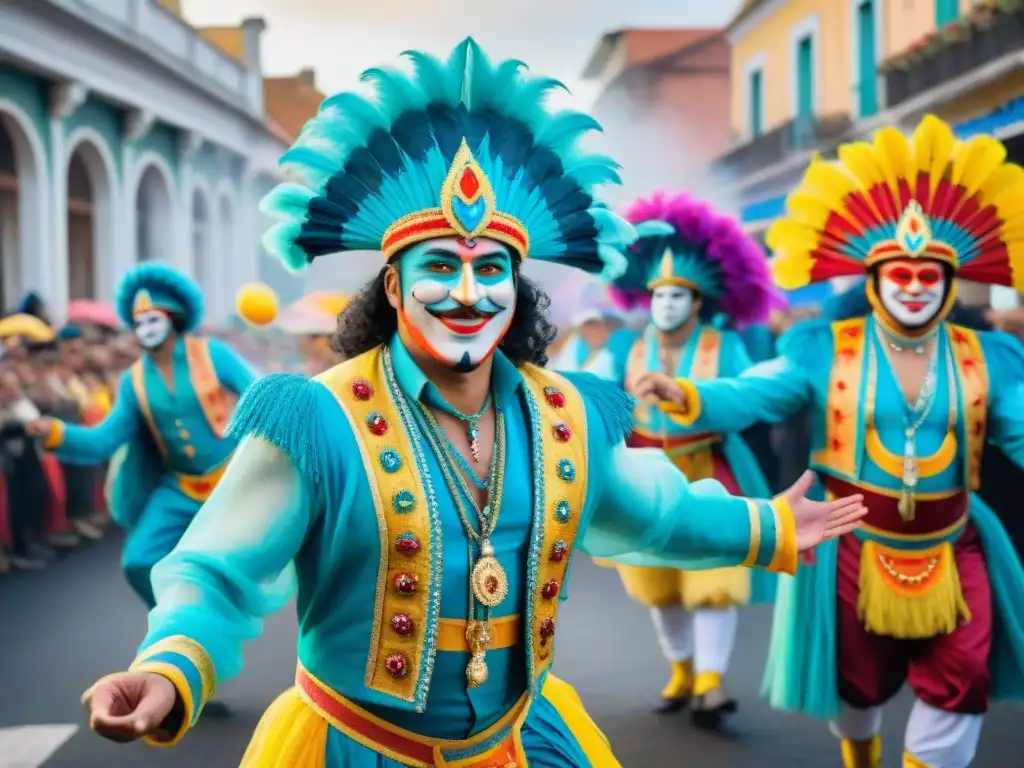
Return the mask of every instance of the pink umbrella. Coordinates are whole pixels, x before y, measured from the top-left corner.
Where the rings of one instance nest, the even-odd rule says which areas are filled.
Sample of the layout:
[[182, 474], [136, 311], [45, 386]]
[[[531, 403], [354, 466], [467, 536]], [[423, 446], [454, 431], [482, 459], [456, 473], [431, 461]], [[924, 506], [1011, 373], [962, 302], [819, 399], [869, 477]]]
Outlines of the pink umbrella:
[[67, 312], [67, 319], [69, 323], [89, 323], [115, 329], [120, 326], [120, 321], [112, 305], [106, 302], [95, 300], [75, 300], [70, 302]]

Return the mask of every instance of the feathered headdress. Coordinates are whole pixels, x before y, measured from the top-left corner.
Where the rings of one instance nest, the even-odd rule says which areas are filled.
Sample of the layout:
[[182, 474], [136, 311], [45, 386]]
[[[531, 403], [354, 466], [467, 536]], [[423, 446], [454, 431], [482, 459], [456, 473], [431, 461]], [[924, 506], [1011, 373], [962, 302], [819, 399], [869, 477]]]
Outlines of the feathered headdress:
[[466, 39], [443, 61], [416, 50], [404, 53], [414, 66], [411, 76], [392, 68], [369, 69], [362, 78], [377, 89], [373, 99], [347, 92], [328, 98], [281, 162], [304, 183], [282, 183], [263, 200], [263, 211], [282, 220], [267, 233], [264, 243], [294, 271], [324, 254], [354, 250], [382, 250], [387, 259], [418, 241], [448, 236], [493, 238], [504, 243], [520, 256], [551, 261], [614, 277], [625, 267], [623, 251], [636, 237], [630, 225], [593, 199], [596, 185], [619, 182], [618, 166], [608, 157], [584, 153], [578, 145], [582, 135], [601, 127], [592, 117], [573, 111], [551, 114], [545, 107], [546, 94], [562, 85], [554, 79], [531, 76], [519, 60], [491, 63], [474, 40]]
[[840, 146], [837, 161], [812, 160], [799, 187], [787, 198], [787, 215], [773, 224], [767, 235], [767, 244], [777, 255], [773, 265], [777, 283], [784, 289], [794, 289], [836, 277], [863, 274], [874, 264], [896, 257], [926, 257], [948, 263], [963, 280], [1010, 286], [1024, 292], [1024, 169], [1005, 162], [1006, 149], [996, 138], [980, 135], [958, 142], [948, 124], [933, 116], [926, 116], [909, 139], [892, 126], [878, 130], [872, 143], [860, 142]]
[[184, 274], [165, 264], [150, 262], [135, 267], [125, 272], [115, 292], [115, 307], [122, 322], [128, 327], [132, 327], [134, 316], [145, 311], [161, 310], [182, 318], [184, 324], [183, 331], [187, 333], [195, 330], [201, 324], [204, 311], [204, 297], [198, 285]]
[[[746, 234], [734, 218], [716, 211], [707, 203], [684, 193], [655, 192], [650, 198], [639, 199], [626, 210], [626, 218], [636, 226], [640, 239], [630, 248], [631, 266], [617, 284], [621, 291], [650, 290], [660, 285], [675, 284], [691, 287], [713, 301], [717, 310], [727, 315], [735, 325], [742, 326], [765, 322], [772, 308], [785, 305], [773, 284], [765, 255], [760, 246]], [[667, 233], [651, 226], [655, 221], [668, 225]]]

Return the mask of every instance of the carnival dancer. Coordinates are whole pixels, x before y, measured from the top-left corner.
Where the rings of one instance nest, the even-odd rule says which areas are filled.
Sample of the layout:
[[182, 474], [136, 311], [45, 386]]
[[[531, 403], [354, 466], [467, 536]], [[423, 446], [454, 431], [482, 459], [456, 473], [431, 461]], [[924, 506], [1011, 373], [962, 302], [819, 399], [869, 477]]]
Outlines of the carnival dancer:
[[[734, 220], [685, 193], [658, 193], [634, 203], [625, 215], [641, 232], [653, 222], [667, 223], [669, 232], [640, 237], [631, 255], [647, 269], [634, 271], [618, 281], [618, 290], [630, 294], [644, 289], [650, 293], [650, 323], [629, 351], [624, 380], [625, 391], [632, 392], [645, 373], [656, 370], [678, 378], [708, 379], [737, 376], [752, 365], [745, 346], [734, 329], [765, 321], [777, 295], [763, 253]], [[621, 565], [617, 566], [627, 594], [650, 609], [660, 646], [670, 665], [670, 679], [661, 693], [660, 713], [674, 713], [689, 705], [696, 725], [713, 728], [737, 706], [721, 684], [733, 650], [738, 621], [738, 606], [770, 600], [774, 592], [774, 575], [742, 568], [691, 571]], [[638, 402], [630, 445], [662, 449], [675, 466], [691, 481], [714, 477], [731, 493], [755, 497], [770, 497], [770, 490], [752, 453], [739, 435], [689, 429], [672, 421], [652, 402]]]
[[955, 278], [1024, 289], [1024, 169], [1005, 162], [1005, 147], [987, 135], [958, 142], [947, 124], [928, 115], [909, 139], [892, 127], [877, 131], [873, 142], [842, 146], [837, 161], [814, 160], [788, 202], [788, 214], [768, 231], [779, 284], [787, 290], [839, 276], [865, 274], [870, 314], [839, 321], [810, 321], [794, 328], [781, 345], [782, 356], [732, 380], [705, 382], [648, 378], [638, 390], [659, 393], [672, 417], [698, 430], [740, 430], [759, 421], [777, 421], [810, 404], [814, 413], [813, 465], [829, 494], [864, 493], [870, 511], [857, 535], [821, 545], [815, 553], [816, 564], [780, 586], [765, 686], [774, 706], [832, 720], [848, 768], [881, 765], [879, 730], [883, 705], [908, 681], [916, 697], [906, 732], [903, 763], [906, 768], [962, 768], [972, 762], [989, 700], [1024, 698], [1024, 627], [1020, 612], [1024, 570], [1001, 523], [976, 493], [985, 438], [996, 442], [1017, 465], [1024, 465], [1024, 356], [1020, 342], [999, 332], [977, 332], [945, 320], [955, 298]]
[[691, 488], [665, 460], [623, 446], [631, 405], [622, 391], [590, 375], [561, 376], [539, 367], [554, 332], [544, 316], [545, 298], [519, 271], [526, 256], [599, 271], [615, 269], [634, 233], [628, 224], [593, 202], [593, 186], [617, 179], [610, 160], [581, 153], [577, 141], [597, 124], [579, 113], [549, 114], [542, 104], [556, 81], [525, 75], [518, 60], [492, 64], [472, 40], [465, 40], [444, 61], [411, 51], [412, 73], [382, 67], [363, 74], [377, 94], [330, 97], [283, 160], [306, 185], [284, 184], [268, 197], [265, 208], [283, 218], [265, 242], [295, 268], [325, 254], [380, 249], [387, 265], [344, 311], [335, 345], [347, 360], [311, 381], [282, 373], [258, 381], [240, 406], [231, 433], [244, 438], [222, 482], [177, 547], [153, 574], [159, 601], [132, 671], [103, 679], [87, 693], [93, 728], [108, 736], [173, 744], [193, 726], [217, 681], [240, 671], [242, 643], [258, 633], [261, 618], [288, 596], [274, 587], [292, 561], [298, 577], [300, 623], [296, 685], [270, 706], [242, 765], [280, 768], [527, 765], [536, 768], [611, 768], [618, 763], [571, 688], [549, 674], [560, 604], [576, 545], [597, 554], [679, 565], [747, 564], [793, 572], [798, 550], [856, 526], [862, 509], [857, 497], [829, 504], [806, 501], [800, 486], [771, 502], [730, 497], [714, 482]]
[[33, 433], [45, 436], [45, 447], [65, 463], [94, 466], [111, 459], [124, 445], [124, 453], [115, 464], [117, 474], [108, 481], [112, 518], [128, 532], [121, 563], [130, 586], [151, 609], [156, 604], [149, 576], [154, 565], [173, 548], [222, 475], [237, 442], [225, 435], [234, 400], [250, 386], [255, 376], [244, 361], [222, 342], [192, 335], [203, 320], [203, 296], [197, 284], [176, 270], [158, 263], [146, 263], [124, 273], [114, 301], [121, 320], [134, 330], [145, 355], [122, 376], [113, 411], [96, 427], [81, 427], [46, 418], [32, 424]]
[[572, 323], [572, 329], [557, 355], [548, 363], [548, 367], [554, 370], [567, 373], [586, 372], [608, 381], [618, 381], [622, 376], [616, 372], [615, 358], [609, 346], [614, 330], [611, 326], [612, 319], [609, 313], [598, 308], [591, 308], [578, 313]]

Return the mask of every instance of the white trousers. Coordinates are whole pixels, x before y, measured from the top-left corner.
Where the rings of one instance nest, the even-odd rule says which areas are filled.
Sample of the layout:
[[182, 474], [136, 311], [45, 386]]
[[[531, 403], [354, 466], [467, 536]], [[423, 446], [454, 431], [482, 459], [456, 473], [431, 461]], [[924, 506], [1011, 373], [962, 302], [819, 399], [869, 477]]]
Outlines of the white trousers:
[[[918, 700], [913, 707], [906, 727], [904, 750], [931, 768], [967, 768], [974, 758], [982, 729], [983, 715], [968, 715], [943, 711]], [[838, 719], [831, 723], [831, 730], [838, 736], [849, 740], [862, 741], [870, 738], [880, 731], [882, 717], [882, 708], [878, 707], [862, 710], [844, 707]]]
[[738, 620], [738, 610], [734, 607], [719, 609], [703, 608], [690, 612], [680, 606], [650, 608], [659, 644], [665, 657], [671, 662], [693, 659], [695, 673], [708, 672], [724, 674], [727, 670], [735, 642]]

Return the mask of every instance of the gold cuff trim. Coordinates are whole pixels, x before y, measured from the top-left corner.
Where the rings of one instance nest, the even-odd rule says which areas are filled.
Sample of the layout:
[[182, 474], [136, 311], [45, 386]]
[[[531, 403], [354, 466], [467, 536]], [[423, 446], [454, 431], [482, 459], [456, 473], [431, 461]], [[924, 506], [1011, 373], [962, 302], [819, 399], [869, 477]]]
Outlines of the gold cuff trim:
[[750, 541], [747, 555], [741, 565], [745, 567], [752, 567], [756, 562], [759, 553], [762, 537], [760, 519], [760, 514], [757, 503], [754, 500], [746, 499], [748, 509], [750, 524]]
[[795, 517], [792, 509], [787, 499], [782, 495], [769, 502], [775, 518], [776, 527], [775, 538], [775, 553], [767, 570], [774, 572], [795, 575], [798, 565], [798, 558]]
[[144, 743], [154, 746], [163, 747], [171, 747], [177, 745], [192, 726], [196, 705], [192, 696], [191, 688], [185, 675], [179, 668], [168, 662], [137, 662], [130, 667], [132, 672], [146, 672], [160, 675], [171, 682], [184, 703], [185, 712], [181, 727], [169, 740], [161, 740], [154, 736], [148, 736], [143, 738]]
[[684, 404], [669, 401], [660, 402], [658, 407], [674, 421], [685, 427], [691, 427], [699, 418], [702, 412], [700, 395], [695, 384], [686, 379], [675, 379], [677, 383], [684, 392]]
[[190, 661], [199, 673], [202, 686], [200, 707], [209, 699], [216, 687], [216, 676], [215, 667], [211, 658], [203, 646], [197, 642], [183, 635], [175, 635], [160, 640], [142, 651], [132, 666], [133, 671], [138, 665], [146, 664], [147, 660], [161, 653], [175, 653], [184, 657]]
[[50, 422], [50, 429], [44, 440], [43, 447], [47, 450], [54, 450], [58, 448], [63, 444], [65, 433], [65, 423], [59, 420], [55, 419]]

